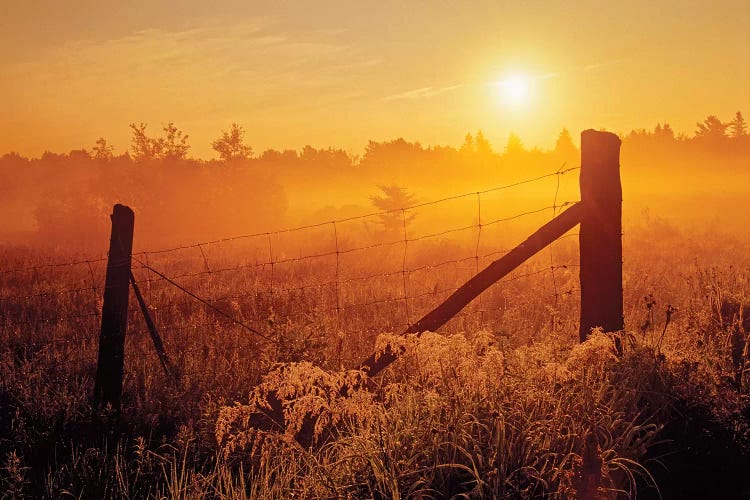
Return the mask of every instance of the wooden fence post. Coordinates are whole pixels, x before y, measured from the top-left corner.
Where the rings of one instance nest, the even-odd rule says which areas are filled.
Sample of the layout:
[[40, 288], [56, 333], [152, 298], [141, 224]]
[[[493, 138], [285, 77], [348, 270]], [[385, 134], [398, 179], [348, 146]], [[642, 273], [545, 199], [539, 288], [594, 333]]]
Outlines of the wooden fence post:
[[125, 336], [127, 324], [130, 274], [131, 270], [131, 260], [134, 226], [134, 212], [128, 207], [116, 203], [111, 216], [112, 226], [104, 292], [96, 378], [94, 388], [94, 404], [98, 409], [110, 404], [116, 411], [120, 409], [123, 373]]
[[584, 341], [590, 334], [592, 328], [601, 327], [604, 331], [611, 332], [624, 330], [622, 275], [622, 194], [619, 167], [619, 155], [621, 142], [618, 136], [612, 133], [586, 129], [581, 135], [581, 159], [580, 186], [581, 200], [584, 210], [580, 227], [580, 283], [581, 295], [580, 340]]

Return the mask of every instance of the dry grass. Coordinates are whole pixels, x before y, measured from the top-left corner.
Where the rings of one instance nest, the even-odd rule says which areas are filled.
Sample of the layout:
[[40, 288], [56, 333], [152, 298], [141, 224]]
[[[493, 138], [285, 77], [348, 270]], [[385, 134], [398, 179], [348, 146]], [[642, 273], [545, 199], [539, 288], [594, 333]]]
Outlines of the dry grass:
[[[56, 294], [101, 274], [103, 268], [57, 269], [44, 275], [2, 277], [2, 295], [56, 293], [3, 304], [3, 318], [0, 360], [0, 491], [3, 497], [158, 498], [322, 498], [573, 497], [587, 491], [598, 499], [655, 492], [654, 475], [663, 468], [654, 458], [664, 450], [679, 451], [680, 443], [663, 444], [672, 425], [698, 411], [741, 446], [746, 446], [748, 381], [734, 385], [733, 329], [721, 322], [721, 300], [750, 301], [749, 268], [741, 240], [723, 239], [724, 256], [714, 254], [718, 243], [671, 233], [667, 242], [653, 236], [665, 230], [654, 224], [628, 233], [625, 254], [626, 321], [631, 333], [623, 334], [624, 356], [615, 356], [612, 336], [597, 332], [586, 344], [577, 345], [577, 295], [560, 295], [555, 302], [549, 276], [537, 275], [493, 287], [471, 313], [448, 324], [445, 332], [407, 340], [407, 354], [372, 385], [362, 383], [359, 373], [342, 369], [353, 366], [374, 347], [394, 338], [380, 332], [399, 331], [404, 311], [396, 304], [348, 310], [344, 329], [335, 313], [308, 314], [332, 299], [321, 294], [251, 294], [263, 280], [248, 274], [228, 273], [189, 283], [211, 297], [248, 292], [228, 305], [235, 317], [263, 319], [255, 324], [279, 343], [264, 343], [156, 283], [143, 290], [182, 376], [178, 386], [164, 376], [139, 316], [132, 314], [127, 347], [124, 412], [94, 414], [90, 406], [98, 331], [97, 304], [90, 291]], [[383, 282], [343, 291], [345, 301], [398, 293], [399, 283]], [[281, 397], [283, 423], [259, 425], [270, 393]], [[294, 271], [294, 280], [310, 280], [331, 270], [311, 263]], [[6, 249], [2, 269], [24, 263], [23, 252]], [[575, 269], [556, 272], [558, 290], [575, 281]], [[455, 269], [451, 278], [459, 284], [472, 269]], [[570, 247], [558, 247], [556, 255], [576, 258]], [[174, 260], [171, 270], [192, 271], [188, 264]], [[88, 315], [56, 322], [38, 319], [71, 315]], [[293, 271], [276, 270], [279, 285]], [[411, 314], [430, 306], [413, 302]], [[414, 286], [436, 287], [415, 278]], [[667, 321], [667, 305], [677, 308]]]

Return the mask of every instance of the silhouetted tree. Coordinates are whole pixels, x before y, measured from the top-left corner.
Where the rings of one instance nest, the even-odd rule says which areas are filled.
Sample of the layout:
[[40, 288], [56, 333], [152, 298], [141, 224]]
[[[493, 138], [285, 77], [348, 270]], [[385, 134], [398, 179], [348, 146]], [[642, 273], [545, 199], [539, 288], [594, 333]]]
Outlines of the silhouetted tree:
[[578, 151], [572, 139], [570, 132], [565, 128], [563, 128], [559, 135], [555, 145], [554, 152], [555, 155], [565, 159], [567, 161], [574, 161], [578, 156]]
[[165, 133], [164, 137], [157, 138], [147, 137], [146, 132], [147, 125], [144, 123], [137, 124], [131, 122], [130, 127], [133, 131], [131, 147], [135, 161], [172, 159], [183, 159], [187, 156], [187, 151], [190, 147], [187, 142], [189, 136], [177, 128], [172, 121], [166, 126], [162, 128]]
[[277, 150], [272, 149], [268, 149], [263, 152], [260, 156], [259, 161], [266, 163], [280, 163], [278, 162], [290, 164], [295, 162], [298, 160], [298, 156], [296, 150], [287, 149], [282, 152]]
[[71, 150], [68, 154], [68, 159], [72, 160], [73, 164], [80, 166], [81, 165], [85, 165], [90, 162], [91, 158], [90, 154], [84, 148], [79, 150]]
[[349, 155], [343, 150], [330, 147], [325, 149], [317, 149], [307, 144], [300, 154], [299, 159], [306, 163], [306, 169], [311, 167], [319, 172], [327, 171], [335, 173], [352, 166], [353, 162]]
[[702, 122], [697, 123], [696, 137], [700, 137], [704, 138], [713, 139], [726, 137], [726, 131], [730, 123], [723, 123], [716, 115], [710, 115]]
[[395, 140], [383, 142], [369, 141], [364, 153], [359, 163], [360, 171], [365, 175], [374, 175], [381, 176], [387, 172], [392, 179], [397, 178], [402, 180], [410, 176], [420, 175], [427, 159], [426, 151], [419, 142], [408, 142], [401, 137]]
[[733, 120], [729, 123], [730, 133], [730, 137], [737, 138], [744, 137], [748, 135], [747, 130], [747, 124], [741, 112], [737, 111]]
[[91, 155], [92, 159], [99, 161], [110, 161], [114, 156], [113, 152], [115, 148], [107, 142], [106, 139], [100, 137], [96, 142], [96, 145], [92, 148]]
[[476, 151], [474, 139], [472, 134], [468, 133], [465, 137], [464, 142], [460, 149], [461, 153], [472, 153]]
[[379, 189], [382, 191], [383, 195], [375, 195], [370, 197], [371, 201], [376, 208], [384, 212], [379, 215], [380, 221], [386, 231], [393, 232], [404, 231], [404, 225], [409, 225], [417, 215], [412, 212], [406, 212], [401, 209], [411, 206], [415, 204], [415, 196], [404, 188], [392, 183], [391, 185], [378, 185]]
[[520, 138], [516, 133], [510, 133], [508, 140], [505, 150], [505, 154], [516, 154], [524, 152], [524, 148]]
[[315, 162], [319, 156], [319, 152], [315, 148], [310, 145], [305, 145], [299, 155], [299, 159], [309, 162]]
[[492, 148], [490, 142], [486, 138], [481, 130], [479, 130], [476, 135], [475, 142], [475, 148], [476, 152], [480, 154], [487, 155], [492, 154]]
[[162, 159], [184, 159], [187, 155], [187, 151], [190, 147], [187, 143], [189, 136], [177, 128], [172, 121], [167, 126], [163, 128], [165, 135], [164, 139], [159, 139], [162, 143]]
[[137, 161], [153, 160], [159, 157], [161, 153], [159, 144], [157, 140], [146, 135], [146, 124], [141, 122], [139, 125], [132, 123], [128, 126], [132, 129], [133, 133], [131, 140], [131, 149], [133, 153], [133, 158]]
[[667, 123], [663, 125], [659, 124], [655, 127], [654, 134], [655, 138], [660, 140], [664, 140], [671, 141], [675, 139], [675, 135], [673, 130], [671, 126]]
[[252, 147], [244, 143], [244, 128], [236, 123], [232, 123], [229, 131], [223, 131], [221, 136], [212, 142], [212, 147], [219, 155], [221, 160], [226, 161], [233, 161], [247, 159], [251, 157], [252, 153]]

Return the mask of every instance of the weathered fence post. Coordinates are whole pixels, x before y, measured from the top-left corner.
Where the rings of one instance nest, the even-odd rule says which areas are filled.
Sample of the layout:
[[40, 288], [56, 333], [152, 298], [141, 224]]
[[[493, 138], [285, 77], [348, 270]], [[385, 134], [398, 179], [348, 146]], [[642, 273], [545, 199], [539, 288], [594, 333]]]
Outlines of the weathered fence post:
[[94, 403], [96, 407], [101, 408], [108, 404], [119, 411], [122, 391], [125, 337], [127, 322], [131, 260], [134, 226], [134, 212], [128, 207], [116, 203], [111, 216], [112, 226], [104, 292], [96, 378], [94, 388]]
[[622, 192], [619, 168], [619, 155], [621, 142], [618, 136], [612, 133], [586, 129], [581, 135], [581, 160], [580, 183], [581, 200], [584, 209], [580, 229], [580, 281], [581, 297], [580, 340], [585, 341], [593, 328], [599, 327], [608, 332], [624, 330], [622, 275]]

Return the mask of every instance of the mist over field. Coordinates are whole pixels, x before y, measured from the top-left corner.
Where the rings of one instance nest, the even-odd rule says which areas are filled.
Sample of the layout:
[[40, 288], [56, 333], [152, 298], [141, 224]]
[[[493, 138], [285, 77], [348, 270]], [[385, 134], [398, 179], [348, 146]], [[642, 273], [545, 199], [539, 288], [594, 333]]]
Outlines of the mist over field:
[[[553, 149], [546, 150], [524, 145], [518, 135], [512, 135], [505, 145], [493, 146], [481, 132], [467, 134], [461, 146], [426, 146], [400, 138], [381, 142], [369, 141], [362, 154], [354, 155], [336, 147], [256, 152], [241, 126], [235, 125], [218, 137], [217, 142], [216, 160], [191, 159], [188, 139], [183, 142], [163, 131], [133, 128], [132, 148], [118, 153], [103, 139], [91, 149], [59, 153], [46, 152], [40, 158], [28, 158], [9, 152], [0, 158], [3, 192], [0, 204], [7, 217], [1, 231], [5, 242], [42, 245], [52, 248], [107, 250], [108, 216], [114, 203], [124, 203], [134, 208], [138, 217], [136, 247], [142, 250], [331, 221], [489, 189], [580, 165], [580, 154], [571, 133], [563, 128]], [[725, 123], [714, 116], [698, 123], [696, 134], [676, 136], [668, 124], [624, 133], [621, 160], [626, 225], [638, 225], [644, 213], [676, 225], [698, 229], [710, 226], [730, 234], [744, 225], [736, 215], [748, 207], [746, 192], [750, 179], [747, 164], [750, 144], [740, 112]], [[450, 215], [424, 209], [414, 223], [447, 230], [451, 223], [472, 222], [473, 205], [449, 208]], [[554, 191], [549, 184], [514, 191], [503, 203], [505, 207], [523, 209], [553, 202]], [[559, 201], [578, 200], [576, 179], [571, 175], [562, 183]], [[397, 187], [405, 198], [387, 199], [379, 206], [371, 199], [384, 196], [383, 187]], [[172, 133], [188, 136], [171, 124]]]
[[382, 2], [111, 1], [8, 1], [0, 5], [0, 358], [0, 498], [191, 499], [622, 499], [746, 498], [750, 491], [750, 130], [743, 112], [750, 112], [750, 5], [744, 0], [601, 3], [560, 1]]
[[[698, 123], [694, 136], [676, 135], [667, 124], [623, 134], [620, 156], [623, 202], [623, 311], [626, 329], [613, 339], [599, 333], [571, 351], [582, 311], [577, 226], [469, 304], [436, 333], [412, 339], [395, 335], [450, 297], [467, 281], [580, 199], [581, 152], [569, 131], [563, 129], [551, 151], [525, 146], [515, 134], [497, 152], [481, 132], [467, 134], [461, 147], [426, 146], [401, 139], [370, 143], [357, 157], [335, 148], [253, 152], [240, 125], [234, 124], [213, 142], [217, 160], [190, 158], [188, 136], [171, 123], [157, 136], [134, 124], [131, 150], [118, 154], [101, 138], [92, 149], [28, 158], [10, 152], [0, 159], [3, 190], [0, 206], [8, 216], [2, 230], [3, 393], [15, 401], [3, 405], [6, 493], [57, 496], [74, 473], [77, 492], [106, 496], [268, 497], [296, 491], [313, 498], [344, 490], [355, 496], [422, 495], [411, 474], [431, 483], [436, 497], [468, 490], [480, 496], [535, 496], [551, 490], [564, 497], [622, 491], [628, 494], [694, 489], [684, 477], [693, 458], [682, 446], [707, 451], [711, 445], [670, 424], [674, 412], [696, 412], [695, 428], [706, 428], [713, 439], [742, 422], [747, 337], [741, 334], [750, 258], [743, 214], [748, 208], [750, 140], [740, 111], [729, 123], [712, 116]], [[57, 461], [41, 489], [27, 482], [69, 431], [83, 424], [86, 437], [70, 453], [94, 450], [106, 412], [89, 420], [92, 376], [100, 383], [97, 338], [110, 284], [103, 284], [113, 203], [129, 205], [136, 214], [131, 274], [153, 325], [132, 304], [128, 315], [122, 409], [116, 421], [117, 452], [102, 454], [90, 465]], [[500, 453], [495, 434], [482, 431], [485, 415], [504, 415], [511, 439], [520, 440], [537, 425], [545, 426], [547, 437], [524, 453], [515, 440], [484, 468], [467, 476], [462, 469], [476, 458], [454, 456], [468, 438], [477, 453]], [[367, 461], [382, 453], [397, 461], [415, 461], [385, 487], [385, 472], [367, 466], [350, 476], [328, 461], [331, 445]], [[356, 366], [371, 352], [390, 353], [396, 344], [405, 351], [379, 392], [363, 391]], [[379, 426], [396, 426], [417, 442], [444, 439], [430, 460], [400, 442], [382, 443]], [[289, 400], [275, 432], [257, 419], [279, 395]], [[721, 455], [742, 465], [745, 439], [724, 437], [732, 446]], [[170, 474], [189, 474], [192, 486], [154, 471], [155, 458], [170, 464]], [[456, 473], [430, 474], [418, 463], [425, 461], [456, 469]], [[662, 453], [678, 453], [664, 469], [647, 464]], [[311, 470], [294, 448], [301, 445], [316, 458]], [[516, 486], [514, 467], [535, 471]], [[266, 467], [282, 468], [280, 480], [264, 478]], [[539, 398], [564, 402], [555, 409], [538, 407]], [[53, 428], [33, 438], [22, 426]], [[313, 478], [319, 473], [336, 475], [326, 487]], [[580, 395], [593, 389], [596, 396], [581, 407]], [[726, 483], [724, 492], [746, 487], [738, 480]], [[176, 442], [159, 448], [153, 436]], [[435, 390], [454, 394], [441, 403]], [[598, 435], [625, 436], [608, 443]], [[594, 467], [592, 456], [609, 457]], [[220, 465], [204, 461], [215, 453]], [[111, 477], [128, 477], [115, 487]]]

